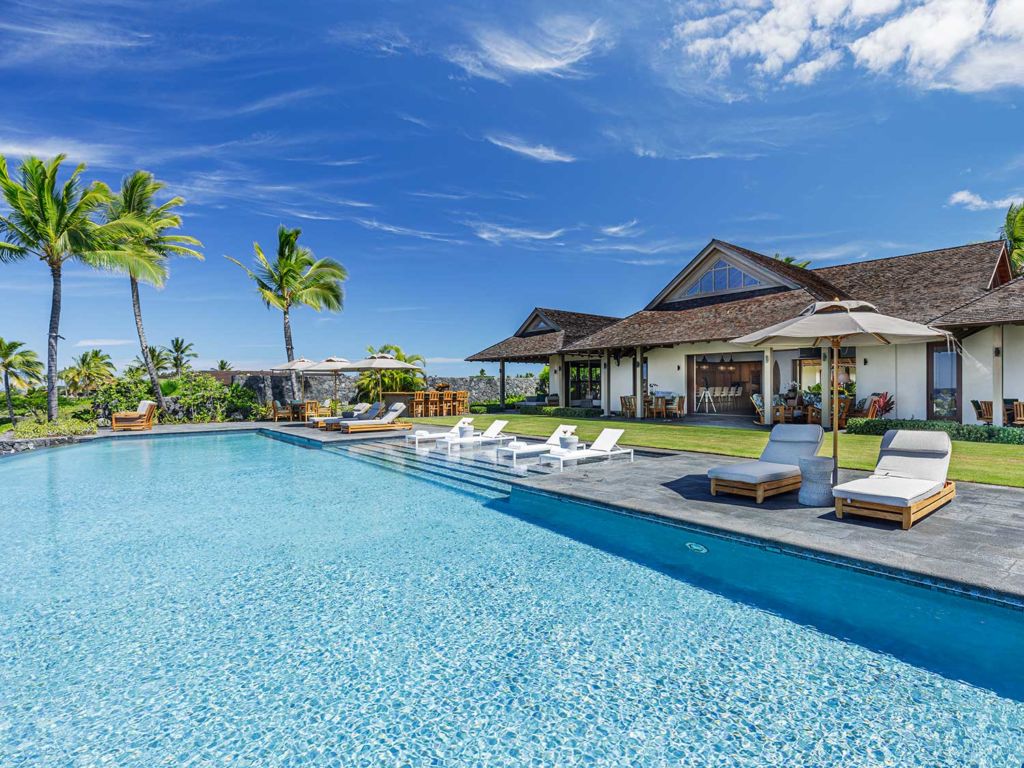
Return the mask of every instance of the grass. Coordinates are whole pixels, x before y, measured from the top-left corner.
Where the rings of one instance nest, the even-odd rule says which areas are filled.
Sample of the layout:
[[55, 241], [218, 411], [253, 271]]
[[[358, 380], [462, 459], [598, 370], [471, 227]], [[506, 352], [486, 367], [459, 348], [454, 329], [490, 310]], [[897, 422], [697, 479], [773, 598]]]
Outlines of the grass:
[[[582, 440], [590, 442], [606, 427], [626, 429], [623, 443], [631, 446], [680, 450], [740, 457], [757, 457], [767, 441], [767, 431], [701, 426], [672, 425], [609, 419], [566, 419], [558, 417], [498, 414], [474, 416], [474, 424], [482, 429], [498, 418], [509, 421], [508, 432], [526, 436], [547, 438], [559, 423], [570, 422], [578, 425], [577, 433]], [[949, 477], [961, 481], [1024, 487], [1024, 446], [954, 441]], [[869, 470], [874, 468], [881, 439], [877, 436], [853, 435], [840, 433], [840, 464], [843, 468]], [[457, 422], [457, 417], [435, 417], [416, 420], [431, 423], [449, 425]], [[827, 436], [820, 455], [832, 456], [831, 438]]]

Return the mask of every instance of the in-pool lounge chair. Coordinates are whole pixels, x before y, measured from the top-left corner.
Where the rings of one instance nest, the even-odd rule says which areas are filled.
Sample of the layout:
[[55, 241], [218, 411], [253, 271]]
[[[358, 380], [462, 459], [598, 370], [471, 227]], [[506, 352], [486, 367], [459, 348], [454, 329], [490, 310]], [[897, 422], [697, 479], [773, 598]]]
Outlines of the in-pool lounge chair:
[[366, 408], [351, 416], [317, 417], [316, 422], [318, 427], [329, 431], [339, 429], [341, 424], [352, 422], [376, 419], [384, 409], [384, 405], [381, 401]]
[[952, 450], [950, 438], [946, 432], [932, 431], [888, 430], [882, 440], [877, 465], [872, 475], [836, 486], [832, 491], [836, 501], [836, 516], [841, 519], [847, 514], [900, 522], [903, 530], [909, 530], [914, 523], [956, 497], [955, 483], [946, 479]]
[[453, 437], [458, 437], [460, 433], [460, 428], [472, 426], [473, 417], [464, 417], [459, 420], [450, 430], [430, 432], [425, 430], [418, 430], [414, 433], [405, 436], [406, 443], [413, 443], [417, 448], [421, 442], [432, 442], [442, 438]]
[[741, 462], [713, 467], [707, 472], [711, 485], [711, 494], [726, 493], [751, 497], [759, 504], [767, 497], [798, 490], [801, 485], [799, 458], [816, 455], [824, 438], [824, 431], [820, 425], [810, 424], [777, 424], [771, 431], [768, 442], [759, 460]]
[[500, 461], [504, 457], [511, 457], [513, 467], [517, 466], [517, 460], [532, 456], [538, 456], [559, 447], [561, 438], [572, 436], [576, 429], [576, 425], [560, 425], [544, 443], [528, 443], [512, 442], [497, 448], [497, 457]]
[[126, 411], [116, 412], [111, 415], [111, 427], [113, 431], [144, 431], [152, 428], [157, 405], [153, 400], [142, 400], [136, 411]]
[[444, 449], [450, 457], [454, 447], [473, 447], [482, 445], [486, 443], [495, 442], [499, 443], [514, 440], [513, 436], [503, 434], [502, 431], [509, 422], [505, 420], [496, 420], [482, 432], [478, 432], [469, 437], [461, 437], [457, 435], [447, 435], [438, 439], [436, 444], [438, 449]]
[[396, 422], [397, 418], [406, 410], [405, 403], [393, 403], [379, 418], [346, 420], [339, 423], [338, 427], [342, 432], [351, 433], [404, 430], [411, 429], [412, 423]]
[[622, 448], [617, 445], [625, 430], [604, 428], [590, 448], [577, 447], [574, 451], [556, 448], [544, 454], [539, 457], [540, 463], [557, 463], [562, 472], [567, 461], [579, 461], [585, 459], [591, 459], [604, 458], [610, 461], [613, 457], [628, 455], [631, 463], [634, 459], [634, 449]]

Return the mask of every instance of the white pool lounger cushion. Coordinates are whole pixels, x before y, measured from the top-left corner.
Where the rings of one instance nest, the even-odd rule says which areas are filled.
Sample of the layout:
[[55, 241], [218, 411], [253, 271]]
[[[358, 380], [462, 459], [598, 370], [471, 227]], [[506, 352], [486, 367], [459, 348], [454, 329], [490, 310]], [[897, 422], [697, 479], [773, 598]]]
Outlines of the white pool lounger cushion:
[[952, 449], [951, 438], [943, 431], [888, 430], [883, 437], [875, 471], [870, 477], [858, 479], [837, 486], [832, 490], [839, 519], [848, 514], [900, 521], [904, 530], [908, 530], [914, 523], [955, 497], [955, 484], [946, 481]]
[[801, 457], [816, 455], [825, 436], [821, 425], [782, 424], [774, 426], [759, 460], [717, 466], [708, 470], [712, 496], [721, 492], [753, 497], [758, 504], [766, 497], [799, 489], [801, 482], [799, 463]]

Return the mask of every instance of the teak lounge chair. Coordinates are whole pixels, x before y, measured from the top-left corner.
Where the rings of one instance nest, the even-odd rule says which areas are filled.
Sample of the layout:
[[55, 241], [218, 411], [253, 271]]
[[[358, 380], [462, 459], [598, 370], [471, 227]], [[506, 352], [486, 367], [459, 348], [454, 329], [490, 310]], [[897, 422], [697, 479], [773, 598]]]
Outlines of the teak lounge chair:
[[503, 434], [502, 430], [509, 422], [505, 420], [496, 420], [482, 432], [478, 432], [472, 436], [463, 438], [457, 435], [447, 435], [437, 440], [437, 448], [443, 448], [450, 457], [453, 447], [476, 446], [490, 442], [501, 442], [514, 440], [513, 436]]
[[321, 428], [329, 431], [339, 429], [342, 424], [376, 419], [380, 414], [383, 409], [383, 403], [379, 402], [361, 410], [355, 415], [348, 417], [343, 416], [329, 417], [317, 417], [314, 422]]
[[568, 437], [573, 435], [576, 429], [576, 425], [560, 425], [544, 443], [527, 444], [514, 442], [497, 448], [496, 455], [499, 460], [503, 457], [511, 457], [513, 467], [517, 466], [518, 459], [533, 456], [537, 456], [549, 452], [554, 448], [559, 448], [561, 437]]
[[888, 430], [883, 437], [876, 467], [872, 476], [837, 485], [832, 491], [836, 501], [836, 516], [841, 519], [847, 514], [899, 522], [904, 530], [909, 530], [913, 524], [956, 497], [955, 483], [946, 479], [952, 450], [950, 438], [945, 432], [933, 431]]
[[158, 404], [150, 400], [142, 400], [136, 411], [123, 411], [113, 413], [111, 417], [111, 427], [113, 431], [143, 431], [152, 429], [154, 418]]
[[404, 430], [411, 429], [412, 423], [397, 422], [396, 419], [405, 411], [406, 407], [404, 403], [393, 403], [383, 415], [375, 419], [359, 419], [351, 421], [346, 421], [339, 423], [339, 427], [343, 432], [351, 433]]
[[442, 432], [441, 431], [429, 432], [425, 430], [418, 430], [412, 434], [406, 435], [405, 439], [407, 443], [413, 443], [417, 448], [421, 442], [427, 442], [434, 441], [448, 437], [459, 437], [461, 427], [468, 427], [472, 425], [473, 417], [464, 417], [459, 420], [450, 430]]
[[634, 459], [634, 449], [622, 448], [617, 445], [625, 430], [604, 428], [590, 448], [580, 448], [572, 450], [555, 449], [539, 457], [540, 463], [558, 463], [560, 471], [564, 471], [565, 461], [578, 461], [582, 459], [599, 458], [604, 458], [610, 461], [614, 456], [623, 456], [628, 455], [631, 463]]
[[759, 460], [741, 462], [713, 467], [708, 472], [711, 484], [711, 494], [715, 497], [719, 492], [751, 497], [760, 505], [765, 498], [799, 489], [801, 485], [801, 476], [798, 464], [800, 457], [816, 455], [824, 438], [824, 431], [820, 425], [780, 424], [772, 428], [768, 442]]

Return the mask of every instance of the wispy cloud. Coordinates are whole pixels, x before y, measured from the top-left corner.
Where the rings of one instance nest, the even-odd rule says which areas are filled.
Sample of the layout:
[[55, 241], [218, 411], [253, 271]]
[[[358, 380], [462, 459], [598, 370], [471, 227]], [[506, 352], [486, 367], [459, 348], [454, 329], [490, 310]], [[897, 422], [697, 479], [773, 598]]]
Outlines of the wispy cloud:
[[383, 56], [389, 56], [402, 54], [412, 48], [412, 42], [409, 36], [396, 26], [392, 24], [381, 24], [369, 26], [361, 26], [349, 24], [345, 24], [332, 29], [329, 33], [329, 38], [345, 45], [374, 53]]
[[1019, 194], [997, 199], [986, 199], [971, 191], [964, 189], [953, 193], [947, 201], [947, 205], [962, 206], [973, 211], [997, 209], [1006, 209], [1012, 204], [1017, 204], [1024, 201], [1024, 195]]
[[424, 119], [402, 112], [400, 112], [395, 115], [401, 120], [425, 129], [433, 129], [433, 124]]
[[558, 15], [544, 18], [529, 26], [513, 32], [490, 26], [476, 28], [472, 33], [473, 41], [472, 46], [457, 46], [448, 51], [447, 58], [470, 75], [504, 82], [511, 76], [534, 75], [545, 75], [557, 77], [577, 77], [583, 74], [580, 64], [598, 50], [610, 44], [606, 28], [600, 20], [588, 20], [574, 15]]
[[104, 143], [95, 143], [63, 137], [49, 136], [29, 137], [0, 133], [0, 153], [8, 158], [9, 164], [30, 155], [48, 158], [64, 152], [70, 161], [75, 163], [84, 162], [91, 165], [104, 166], [115, 164], [121, 155], [117, 147]]
[[484, 138], [492, 144], [499, 147], [541, 162], [553, 162], [570, 163], [577, 159], [572, 155], [542, 144], [532, 145], [517, 137], [508, 135], [489, 135]]
[[647, 267], [664, 265], [670, 263], [670, 259], [616, 259], [620, 263], [635, 266], [640, 266]]
[[634, 218], [627, 222], [620, 224], [601, 227], [600, 230], [604, 235], [612, 237], [633, 237], [642, 234], [643, 230], [638, 228], [639, 221]]
[[242, 104], [236, 107], [219, 108], [210, 112], [206, 117], [231, 117], [244, 116], [271, 111], [282, 107], [291, 106], [297, 103], [326, 96], [332, 93], [331, 89], [320, 87], [305, 87], [274, 94]]
[[430, 241], [450, 243], [462, 243], [456, 238], [446, 234], [385, 223], [375, 219], [357, 218], [353, 220], [363, 227], [370, 230], [379, 231], [398, 236], [411, 237]]
[[498, 246], [506, 241], [523, 242], [551, 241], [560, 237], [568, 231], [565, 227], [553, 230], [541, 230], [511, 227], [484, 222], [477, 222], [468, 224], [474, 231], [477, 237]]
[[691, 250], [704, 244], [703, 242], [666, 239], [644, 242], [613, 242], [599, 239], [593, 242], [583, 244], [580, 250], [590, 253], [632, 253], [648, 255], [653, 255], [665, 253], [672, 253]]
[[100, 338], [90, 339], [82, 339], [75, 342], [74, 347], [79, 348], [95, 348], [125, 346], [132, 345], [138, 343], [136, 339]]

